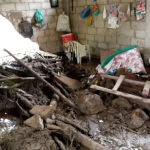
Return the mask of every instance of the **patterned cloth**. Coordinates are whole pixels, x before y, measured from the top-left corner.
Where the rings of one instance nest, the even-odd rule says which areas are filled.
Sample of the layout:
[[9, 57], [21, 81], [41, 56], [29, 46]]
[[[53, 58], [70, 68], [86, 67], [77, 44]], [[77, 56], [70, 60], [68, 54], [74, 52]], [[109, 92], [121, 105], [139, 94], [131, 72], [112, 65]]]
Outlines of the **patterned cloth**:
[[118, 55], [113, 58], [115, 59], [111, 59], [113, 60], [109, 62], [104, 68], [105, 72], [113, 72], [120, 68], [125, 68], [125, 70], [131, 70], [132, 73], [138, 73], [143, 72], [141, 73], [146, 73], [146, 71], [144, 67], [143, 61], [140, 54], [139, 50], [136, 48], [133, 49]]

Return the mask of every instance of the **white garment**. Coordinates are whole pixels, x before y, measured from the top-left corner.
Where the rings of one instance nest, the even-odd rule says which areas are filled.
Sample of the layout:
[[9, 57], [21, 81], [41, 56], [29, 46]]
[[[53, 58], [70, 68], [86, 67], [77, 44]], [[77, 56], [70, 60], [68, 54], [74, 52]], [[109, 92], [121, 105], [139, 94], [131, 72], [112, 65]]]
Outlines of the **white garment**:
[[103, 15], [103, 19], [106, 19], [107, 17], [106, 7], [104, 5]]

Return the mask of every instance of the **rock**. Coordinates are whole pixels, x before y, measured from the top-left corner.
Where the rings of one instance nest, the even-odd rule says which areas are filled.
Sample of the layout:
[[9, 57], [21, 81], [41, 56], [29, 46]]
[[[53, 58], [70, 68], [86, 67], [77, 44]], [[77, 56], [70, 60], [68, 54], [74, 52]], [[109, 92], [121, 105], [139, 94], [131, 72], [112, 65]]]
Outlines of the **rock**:
[[39, 115], [35, 115], [33, 116], [25, 121], [24, 120], [24, 124], [38, 130], [43, 130], [44, 129], [43, 120]]
[[90, 115], [94, 115], [98, 113], [98, 112], [102, 112], [105, 108], [105, 105], [104, 107], [103, 102], [100, 96], [96, 94], [94, 94], [87, 90], [83, 90], [85, 91], [76, 92], [75, 94], [75, 98], [74, 99], [76, 104], [78, 108], [83, 114]]
[[43, 106], [37, 105], [35, 105], [30, 111], [31, 114], [34, 115], [38, 114], [40, 116], [44, 119], [46, 120], [48, 118], [52, 115], [52, 111], [53, 112], [51, 107], [46, 105], [41, 105]]
[[136, 129], [141, 127], [149, 118], [149, 116], [147, 116], [147, 115], [144, 111], [140, 109], [136, 109], [131, 115], [129, 120], [127, 122], [128, 127], [132, 129]]
[[120, 98], [117, 98], [112, 101], [112, 105], [116, 107], [122, 108], [126, 110], [130, 110], [132, 107], [132, 106], [129, 102], [128, 100], [123, 97], [118, 97]]

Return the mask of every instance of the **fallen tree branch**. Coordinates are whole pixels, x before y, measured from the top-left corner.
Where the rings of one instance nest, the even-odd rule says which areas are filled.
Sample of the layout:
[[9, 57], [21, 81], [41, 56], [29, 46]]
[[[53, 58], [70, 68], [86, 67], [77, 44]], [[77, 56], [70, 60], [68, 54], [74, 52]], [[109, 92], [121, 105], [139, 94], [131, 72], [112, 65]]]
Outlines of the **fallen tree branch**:
[[71, 100], [67, 98], [61, 93], [57, 90], [49, 83], [43, 78], [40, 76], [33, 70], [26, 65], [20, 60], [13, 55], [13, 54], [8, 51], [9, 50], [4, 49], [5, 53], [6, 52], [11, 56], [18, 62], [23, 66], [29, 70], [33, 75], [35, 77], [42, 82], [51, 90], [55, 93], [63, 100], [70, 106], [73, 107], [75, 107], [75, 105]]
[[75, 128], [60, 121], [56, 121], [56, 123], [60, 128], [61, 126], [64, 135], [68, 137], [73, 136], [76, 141], [87, 147], [91, 150], [108, 150], [107, 148], [98, 143], [91, 139], [87, 136], [81, 133], [76, 130], [75, 129]]

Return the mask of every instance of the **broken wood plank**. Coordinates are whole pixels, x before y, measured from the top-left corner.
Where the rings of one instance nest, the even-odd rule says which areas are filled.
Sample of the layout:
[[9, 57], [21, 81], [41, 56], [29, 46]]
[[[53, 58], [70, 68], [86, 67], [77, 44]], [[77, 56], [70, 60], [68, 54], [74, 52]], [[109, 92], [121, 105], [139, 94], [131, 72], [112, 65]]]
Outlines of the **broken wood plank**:
[[120, 75], [120, 76], [117, 81], [113, 89], [111, 90], [116, 91], [119, 89], [119, 88], [125, 77], [124, 75]]
[[142, 107], [148, 109], [146, 110], [150, 111], [150, 99], [141, 97], [134, 95], [122, 92], [117, 91], [113, 91], [113, 90], [102, 87], [101, 86], [91, 85], [91, 87], [89, 88], [97, 90], [104, 92], [105, 92], [119, 96], [125, 97], [132, 101], [132, 99], [136, 101], [133, 102], [135, 103], [142, 106]]
[[[124, 79], [123, 82], [129, 83], [137, 85], [144, 86], [145, 84], [145, 82], [136, 81], [128, 79]], [[114, 76], [106, 75], [107, 74], [102, 74], [99, 76], [106, 78], [116, 80], [118, 80], [118, 77]]]
[[74, 137], [75, 140], [91, 150], [108, 150], [108, 149], [97, 142], [96, 142], [87, 136], [83, 134], [78, 131], [73, 127], [70, 125], [68, 125], [60, 121], [56, 121], [56, 123], [60, 128], [61, 126], [64, 135], [70, 137], [68, 138], [73, 137]]
[[142, 94], [144, 97], [148, 97], [150, 88], [150, 81], [146, 81]]
[[63, 100], [70, 106], [75, 108], [75, 104], [69, 99], [67, 98], [61, 93], [57, 90], [56, 90], [54, 86], [53, 86], [43, 78], [39, 75], [33, 70], [26, 65], [20, 60], [13, 55], [13, 54], [8, 51], [9, 50], [4, 49], [5, 53], [6, 52], [11, 56], [19, 63], [30, 71], [33, 75], [35, 77], [42, 82], [51, 90], [55, 93]]

